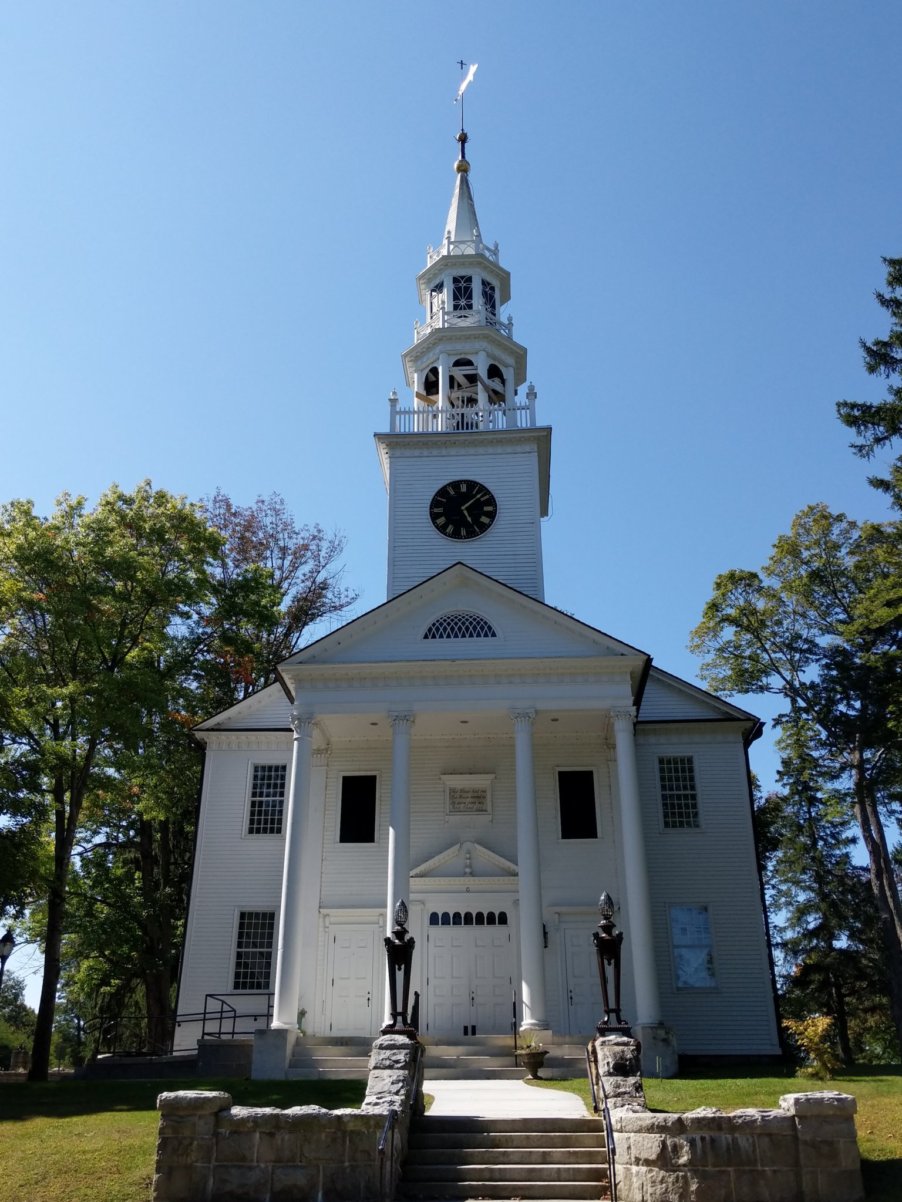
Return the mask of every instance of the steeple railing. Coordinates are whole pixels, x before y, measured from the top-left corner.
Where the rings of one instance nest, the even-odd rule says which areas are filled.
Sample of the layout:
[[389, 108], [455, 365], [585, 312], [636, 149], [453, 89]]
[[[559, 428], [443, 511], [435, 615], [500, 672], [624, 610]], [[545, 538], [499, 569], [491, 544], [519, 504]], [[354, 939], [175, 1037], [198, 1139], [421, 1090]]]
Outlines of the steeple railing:
[[437, 247], [427, 246], [427, 267], [443, 256], [481, 255], [495, 263], [499, 263], [499, 245], [497, 241], [489, 247], [476, 232], [472, 238], [461, 240], [452, 240], [448, 231], [443, 242]]
[[449, 311], [442, 305], [424, 323], [414, 322], [414, 341], [418, 341], [434, 330], [465, 327], [486, 327], [497, 330], [501, 334], [513, 340], [513, 318], [504, 319], [492, 313], [482, 305], [472, 309], [456, 311]]
[[517, 400], [510, 404], [496, 404], [465, 406], [415, 404], [403, 407], [399, 406], [397, 394], [390, 396], [390, 433], [458, 433], [532, 428], [536, 425], [535, 406], [535, 391], [529, 390], [525, 401]]

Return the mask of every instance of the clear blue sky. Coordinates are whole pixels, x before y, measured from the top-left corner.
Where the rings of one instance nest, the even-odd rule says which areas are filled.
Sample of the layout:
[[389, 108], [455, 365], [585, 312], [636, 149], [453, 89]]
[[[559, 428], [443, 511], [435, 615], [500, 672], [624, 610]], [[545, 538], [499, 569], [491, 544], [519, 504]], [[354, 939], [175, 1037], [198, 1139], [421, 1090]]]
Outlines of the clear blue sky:
[[[3, 412], [0, 498], [29, 495], [44, 512], [63, 489], [95, 497], [113, 480], [128, 488], [141, 479], [196, 498], [222, 486], [239, 503], [276, 489], [300, 518], [346, 532], [346, 581], [361, 591], [360, 611], [385, 599], [384, 491], [370, 435], [387, 424], [387, 393], [403, 383], [399, 357], [420, 314], [413, 282], [428, 243], [440, 239], [452, 185], [459, 57], [480, 65], [465, 104], [473, 185], [483, 233], [512, 273], [512, 312], [539, 395], [539, 420], [553, 425], [552, 514], [544, 529], [547, 600], [652, 653], [660, 666], [692, 679], [698, 667], [684, 647], [719, 570], [760, 565], [799, 507], [820, 499], [857, 517], [884, 515], [833, 413], [835, 400], [881, 395], [862, 369], [857, 339], [887, 332], [872, 291], [884, 282], [880, 255], [900, 255], [902, 5], [896, 0], [708, 0], [404, 3], [203, 0], [6, 5], [0, 37], [0, 400]], [[753, 762], [768, 784], [774, 759], [764, 746]]]

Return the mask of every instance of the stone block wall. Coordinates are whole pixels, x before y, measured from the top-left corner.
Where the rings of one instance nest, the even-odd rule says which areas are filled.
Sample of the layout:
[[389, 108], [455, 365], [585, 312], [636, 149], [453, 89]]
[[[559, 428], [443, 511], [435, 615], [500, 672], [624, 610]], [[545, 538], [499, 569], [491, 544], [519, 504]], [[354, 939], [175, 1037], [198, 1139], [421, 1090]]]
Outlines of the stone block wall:
[[[161, 1115], [153, 1191], [154, 1202], [317, 1202], [326, 1197], [332, 1202], [368, 1202], [393, 1195], [406, 1145], [411, 1114], [422, 1109], [422, 1047], [402, 1037], [390, 1036], [377, 1040], [372, 1052], [367, 1093], [362, 1108], [330, 1111], [317, 1106], [278, 1108], [233, 1106], [230, 1094], [220, 1092], [184, 1091], [160, 1094], [157, 1105]], [[383, 1155], [377, 1149], [391, 1111], [396, 1115]]]
[[864, 1197], [854, 1120], [855, 1098], [831, 1090], [783, 1095], [778, 1109], [747, 1109], [728, 1114], [709, 1107], [681, 1114], [653, 1112], [647, 1110], [638, 1069], [639, 1053], [634, 1041], [610, 1038], [595, 1040], [596, 1090], [607, 1095], [614, 1140], [615, 1168], [620, 1202], [859, 1202]]

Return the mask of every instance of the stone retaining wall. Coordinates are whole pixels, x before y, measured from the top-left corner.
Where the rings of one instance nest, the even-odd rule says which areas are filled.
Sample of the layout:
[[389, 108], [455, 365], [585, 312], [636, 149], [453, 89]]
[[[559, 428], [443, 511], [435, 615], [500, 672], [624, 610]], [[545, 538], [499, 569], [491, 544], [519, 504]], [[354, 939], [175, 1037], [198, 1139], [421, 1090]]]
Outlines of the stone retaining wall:
[[[157, 1105], [161, 1115], [153, 1191], [154, 1202], [317, 1202], [326, 1197], [332, 1202], [368, 1202], [393, 1196], [406, 1146], [411, 1114], [422, 1111], [422, 1046], [403, 1037], [387, 1035], [373, 1044], [367, 1093], [362, 1108], [329, 1111], [314, 1105], [287, 1109], [233, 1106], [229, 1093], [184, 1091], [160, 1094]], [[377, 1146], [391, 1111], [397, 1116], [383, 1156]]]
[[639, 1073], [639, 1051], [635, 1041], [609, 1037], [593, 1041], [597, 1067], [596, 1092], [606, 1091], [614, 1137], [617, 1187], [620, 1202], [858, 1202], [864, 1198], [854, 1120], [855, 1098], [831, 1090], [781, 1096], [779, 1109], [738, 1110], [730, 1115], [709, 1107], [681, 1114], [648, 1111]]

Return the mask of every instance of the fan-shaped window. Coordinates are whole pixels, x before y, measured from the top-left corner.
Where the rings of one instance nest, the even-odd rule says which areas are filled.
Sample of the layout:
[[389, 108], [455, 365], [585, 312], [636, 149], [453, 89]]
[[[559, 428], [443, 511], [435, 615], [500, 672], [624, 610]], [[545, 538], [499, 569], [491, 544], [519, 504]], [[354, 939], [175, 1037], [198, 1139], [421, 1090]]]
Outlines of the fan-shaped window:
[[454, 639], [477, 638], [497, 638], [495, 628], [484, 618], [477, 614], [463, 611], [445, 613], [431, 623], [424, 634], [424, 639]]

